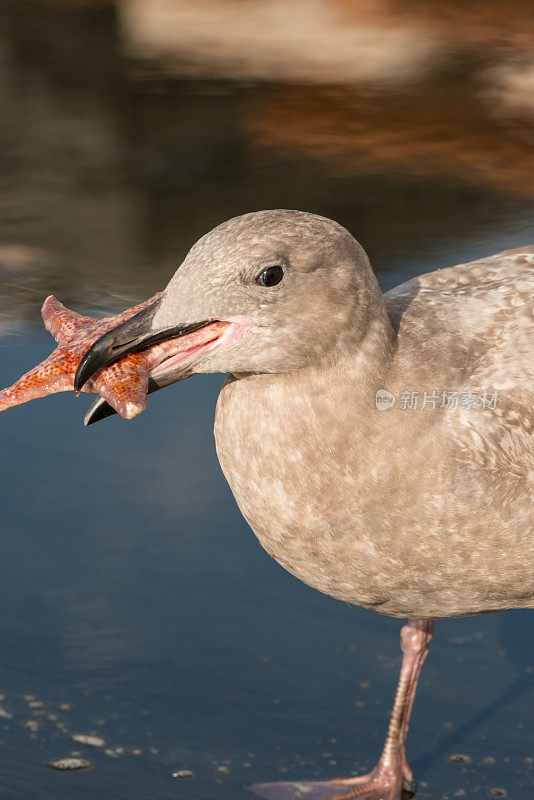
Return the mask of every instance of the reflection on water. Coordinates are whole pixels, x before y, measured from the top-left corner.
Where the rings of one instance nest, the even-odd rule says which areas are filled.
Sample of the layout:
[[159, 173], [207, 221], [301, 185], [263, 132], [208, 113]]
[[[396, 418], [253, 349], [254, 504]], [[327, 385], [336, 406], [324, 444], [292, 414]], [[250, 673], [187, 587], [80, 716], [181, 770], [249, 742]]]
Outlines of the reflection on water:
[[[301, 88], [276, 87], [259, 99], [253, 113], [246, 118], [245, 126], [256, 146], [329, 164], [331, 169], [356, 175], [392, 172], [397, 175], [443, 180], [460, 186], [464, 184], [518, 198], [531, 196], [534, 192], [534, 152], [531, 127], [495, 116], [495, 105], [483, 103], [478, 86], [469, 83], [472, 75], [463, 75], [461, 80], [446, 80], [423, 96], [419, 86], [401, 91], [373, 92], [355, 95], [352, 88], [327, 89], [307, 87], [304, 93]], [[528, 92], [534, 93], [534, 67]]]
[[[162, 287], [192, 242], [217, 222], [244, 211], [269, 207], [300, 207], [337, 218], [355, 233], [371, 255], [384, 288], [429, 269], [532, 240], [531, 174], [531, 22], [526, 4], [446, 4], [320, 2], [295, 4], [291, 19], [278, 2], [209, 1], [203, 4], [124, 0], [116, 5], [21, 4], [0, 9], [0, 161], [3, 190], [0, 194], [0, 384], [6, 385], [50, 351], [52, 342], [37, 322], [39, 305], [52, 290], [71, 307], [96, 313], [124, 307]], [[112, 419], [85, 431], [80, 427], [87, 400], [59, 395], [1, 414], [2, 556], [0, 563], [0, 703], [14, 718], [0, 718], [0, 787], [8, 800], [53, 799], [246, 798], [246, 784], [279, 778], [327, 778], [372, 766], [380, 746], [399, 662], [397, 624], [318, 596], [288, 575], [261, 551], [240, 515], [218, 469], [211, 433], [214, 405], [222, 377], [198, 377], [151, 398], [148, 411], [132, 424]], [[422, 684], [409, 745], [414, 767], [423, 783], [420, 797], [485, 796], [489, 787], [505, 787], [514, 800], [531, 799], [534, 738], [531, 725], [534, 655], [527, 612], [439, 624]], [[65, 775], [46, 770], [45, 762], [72, 752], [69, 732], [102, 734], [111, 753], [89, 751], [95, 770]], [[192, 769], [198, 777], [187, 782], [171, 776], [178, 769]], [[447, 764], [448, 754], [469, 754], [471, 764]], [[45, 702], [45, 709], [28, 708], [25, 693]]]

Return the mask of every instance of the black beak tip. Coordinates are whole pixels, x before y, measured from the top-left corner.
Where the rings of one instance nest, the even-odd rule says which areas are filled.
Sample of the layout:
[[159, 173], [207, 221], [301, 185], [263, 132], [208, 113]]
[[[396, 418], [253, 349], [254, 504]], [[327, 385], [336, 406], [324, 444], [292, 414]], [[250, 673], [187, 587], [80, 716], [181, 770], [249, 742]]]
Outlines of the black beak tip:
[[82, 358], [76, 370], [74, 381], [74, 392], [78, 395], [86, 383], [100, 367], [105, 365], [106, 361], [105, 357], [107, 348], [102, 346], [100, 340], [97, 340], [87, 351]]
[[98, 397], [92, 404], [88, 410], [83, 421], [84, 427], [87, 427], [99, 421], [117, 413], [115, 411], [103, 398]]
[[89, 377], [87, 368], [87, 352], [80, 362], [76, 371], [74, 381], [74, 389], [76, 396], [78, 396]]

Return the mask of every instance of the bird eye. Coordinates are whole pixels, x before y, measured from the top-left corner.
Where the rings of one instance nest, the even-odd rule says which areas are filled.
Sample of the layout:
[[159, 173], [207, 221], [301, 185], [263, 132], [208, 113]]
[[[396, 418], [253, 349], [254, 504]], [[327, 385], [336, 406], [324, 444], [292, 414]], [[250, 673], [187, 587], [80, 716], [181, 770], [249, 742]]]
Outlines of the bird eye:
[[278, 265], [266, 268], [257, 278], [255, 283], [267, 287], [273, 287], [280, 283], [284, 274], [282, 267]]

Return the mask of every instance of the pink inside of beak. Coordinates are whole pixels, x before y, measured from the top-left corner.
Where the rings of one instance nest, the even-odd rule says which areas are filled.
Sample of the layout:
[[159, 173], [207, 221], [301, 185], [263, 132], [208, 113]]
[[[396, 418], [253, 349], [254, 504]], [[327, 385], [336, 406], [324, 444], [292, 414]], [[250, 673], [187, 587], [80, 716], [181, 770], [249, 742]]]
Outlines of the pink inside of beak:
[[254, 323], [247, 317], [239, 315], [210, 323], [189, 334], [168, 340], [150, 349], [154, 354], [154, 365], [149, 373], [155, 377], [166, 372], [171, 368], [199, 353], [203, 352], [211, 354], [228, 348], [232, 346], [254, 327]]

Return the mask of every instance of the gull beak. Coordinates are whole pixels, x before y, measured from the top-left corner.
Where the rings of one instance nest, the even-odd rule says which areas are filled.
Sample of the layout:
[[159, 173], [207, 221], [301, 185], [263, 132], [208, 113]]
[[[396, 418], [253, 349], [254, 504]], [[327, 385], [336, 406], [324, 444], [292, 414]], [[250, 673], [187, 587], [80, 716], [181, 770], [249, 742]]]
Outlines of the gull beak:
[[[78, 394], [85, 384], [95, 373], [128, 354], [138, 352], [158, 343], [190, 333], [209, 324], [213, 320], [206, 320], [193, 324], [175, 326], [159, 330], [154, 328], [153, 321], [160, 304], [160, 297], [155, 302], [129, 319], [107, 332], [94, 342], [82, 358], [76, 372], [74, 383], [74, 389]], [[175, 378], [165, 385], [176, 381], [179, 377]]]

